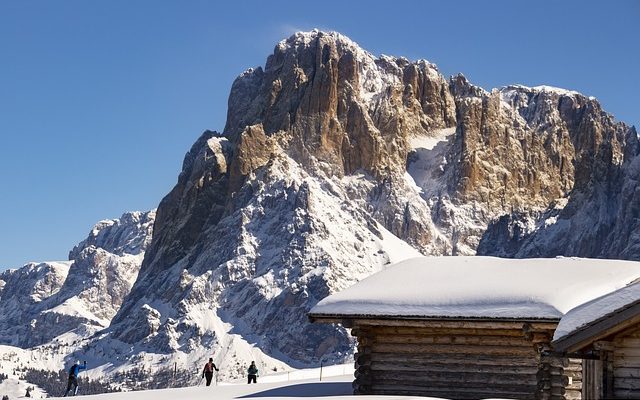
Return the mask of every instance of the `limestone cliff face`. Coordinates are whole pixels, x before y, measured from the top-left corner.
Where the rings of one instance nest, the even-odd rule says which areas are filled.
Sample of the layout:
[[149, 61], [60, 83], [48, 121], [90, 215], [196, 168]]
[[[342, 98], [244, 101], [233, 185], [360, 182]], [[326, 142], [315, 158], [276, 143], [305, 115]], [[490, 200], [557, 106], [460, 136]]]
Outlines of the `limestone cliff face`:
[[241, 73], [232, 86], [224, 133], [205, 132], [187, 154], [176, 187], [159, 203], [152, 242], [146, 253], [139, 277], [109, 329], [109, 338], [166, 352], [192, 352], [204, 347], [228, 356], [229, 363], [244, 361], [243, 356], [230, 351], [228, 334], [213, 328], [211, 321], [233, 325], [246, 341], [257, 344], [264, 353], [293, 364], [307, 364], [326, 358], [343, 359], [351, 350], [348, 334], [342, 328], [308, 324], [304, 313], [320, 299], [384, 267], [388, 263], [413, 254], [496, 254], [510, 257], [572, 255], [640, 259], [640, 249], [637, 133], [602, 110], [597, 101], [570, 91], [547, 87], [510, 86], [488, 92], [471, 84], [461, 75], [446, 80], [431, 63], [384, 56], [374, 57], [340, 34], [315, 31], [296, 34], [278, 44], [264, 66]]
[[[510, 257], [525, 257], [576, 256], [600, 258], [614, 258], [640, 260], [640, 210], [639, 206], [640, 194], [639, 178], [640, 174], [640, 148], [636, 131], [632, 128], [628, 131], [623, 151], [617, 153], [614, 139], [600, 144], [602, 157], [595, 157], [588, 176], [583, 170], [583, 181], [577, 180], [572, 190], [562, 199], [541, 210], [523, 210], [505, 214], [490, 223], [478, 247], [478, 253]], [[593, 157], [593, 153], [587, 153], [587, 157]]]
[[[564, 197], [576, 187], [583, 187], [590, 182], [605, 179], [612, 168], [618, 168], [624, 159], [624, 148], [630, 129], [621, 123], [615, 123], [610, 115], [604, 113], [596, 100], [587, 98], [577, 93], [546, 88], [533, 89], [517, 86], [512, 86], [477, 96], [457, 95], [458, 113], [461, 121], [458, 127], [457, 148], [461, 166], [456, 178], [462, 201], [479, 200], [495, 206], [514, 208], [527, 208], [533, 206], [547, 206], [552, 200]], [[495, 189], [500, 189], [503, 193], [495, 193]]]
[[265, 67], [247, 71], [236, 80], [231, 90], [225, 135], [235, 142], [249, 126], [260, 125], [267, 136], [280, 133], [284, 136], [280, 142], [290, 155], [306, 167], [319, 169], [326, 173], [339, 176], [362, 170], [376, 176], [385, 176], [403, 170], [407, 155], [407, 138], [411, 135], [428, 134], [436, 129], [455, 126], [455, 105], [447, 82], [434, 65], [422, 60], [414, 63], [402, 58], [382, 57], [377, 59], [344, 36], [334, 33], [315, 32], [311, 34], [297, 34], [277, 45], [273, 55], [269, 56]]

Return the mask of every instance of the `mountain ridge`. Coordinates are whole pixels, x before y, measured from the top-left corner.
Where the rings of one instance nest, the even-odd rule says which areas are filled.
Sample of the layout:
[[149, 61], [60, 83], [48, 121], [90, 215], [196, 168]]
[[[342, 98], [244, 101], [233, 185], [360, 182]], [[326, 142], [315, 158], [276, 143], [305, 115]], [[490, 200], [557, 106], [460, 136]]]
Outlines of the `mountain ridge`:
[[264, 66], [246, 70], [233, 82], [224, 132], [205, 131], [186, 154], [176, 185], [160, 202], [152, 225], [135, 231], [108, 221], [70, 252], [70, 258], [95, 259], [100, 246], [108, 247], [110, 254], [138, 256], [135, 280], [105, 324], [74, 353], [97, 361], [109, 350], [111, 366], [103, 369], [107, 373], [142, 363], [176, 363], [185, 368], [214, 354], [229, 378], [241, 373], [243, 364], [256, 358], [263, 369], [344, 361], [353, 353], [353, 340], [342, 326], [310, 325], [305, 313], [321, 299], [412, 255], [496, 255], [507, 257], [589, 256], [640, 260], [640, 173], [640, 146], [635, 128], [614, 120], [596, 100], [573, 91], [543, 86], [511, 85], [488, 91], [472, 84], [461, 73], [446, 79], [430, 61], [387, 56], [375, 57], [338, 32], [299, 32], [277, 44]]
[[[634, 184], [625, 171], [638, 154], [637, 133], [602, 110], [597, 101], [574, 92], [547, 87], [508, 86], [488, 92], [468, 82], [461, 74], [446, 80], [432, 63], [385, 56], [375, 58], [341, 34], [315, 31], [295, 34], [277, 45], [264, 66], [247, 70], [231, 86], [227, 123], [223, 133], [205, 132], [188, 153], [178, 183], [159, 205], [154, 241], [141, 269], [141, 276], [110, 328], [112, 337], [130, 343], [161, 340], [165, 344], [180, 336], [178, 321], [188, 321], [189, 309], [203, 302], [211, 304], [213, 314], [232, 316], [232, 325], [241, 324], [265, 338], [258, 346], [269, 354], [285, 354], [288, 361], [307, 362], [346, 353], [350, 343], [344, 329], [309, 326], [304, 313], [321, 298], [384, 267], [389, 259], [381, 240], [384, 230], [428, 255], [474, 254], [482, 242], [482, 254], [518, 255], [507, 251], [502, 244], [520, 240], [503, 233], [496, 221], [513, 212], [549, 213], [565, 204], [580, 208], [613, 178]], [[153, 312], [144, 307], [149, 292], [171, 305], [155, 331]], [[570, 256], [607, 244], [594, 235]], [[434, 148], [412, 147], [420, 138], [435, 139], [447, 132]], [[628, 210], [629, 202], [621, 202], [619, 211]], [[139, 325], [131, 331], [132, 314]], [[630, 252], [627, 257], [638, 260], [639, 254]], [[175, 329], [162, 324], [175, 320]], [[594, 221], [609, 226], [608, 218]], [[542, 235], [533, 228], [528, 235]]]

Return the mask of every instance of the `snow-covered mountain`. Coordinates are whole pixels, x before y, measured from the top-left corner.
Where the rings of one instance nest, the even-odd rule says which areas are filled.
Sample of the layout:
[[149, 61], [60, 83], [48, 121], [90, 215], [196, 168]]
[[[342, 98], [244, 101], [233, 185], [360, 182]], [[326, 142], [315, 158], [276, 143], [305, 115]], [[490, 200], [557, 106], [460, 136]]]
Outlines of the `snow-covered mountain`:
[[497, 255], [509, 257], [570, 255], [640, 260], [639, 190], [640, 146], [635, 129], [613, 119], [595, 99], [563, 89], [515, 85], [489, 91], [473, 85], [461, 74], [446, 80], [432, 63], [388, 56], [375, 57], [341, 34], [314, 31], [296, 34], [278, 44], [264, 66], [242, 72], [232, 86], [224, 132], [205, 131], [187, 154], [175, 188], [160, 202], [155, 219], [148, 213], [147, 224], [99, 223], [90, 236], [70, 253], [73, 263], [32, 266], [21, 272], [34, 283], [20, 289], [16, 271], [0, 276], [0, 308], [21, 289], [29, 293], [10, 324], [0, 320], [0, 335], [7, 343], [29, 346], [50, 340], [61, 332], [27, 334], [46, 321], [76, 321], [63, 324], [65, 333], [77, 322], [91, 337], [75, 350], [107, 373], [133, 366], [178, 364], [187, 369], [213, 355], [225, 378], [238, 375], [248, 361], [256, 360], [263, 370], [347, 359], [353, 350], [348, 331], [338, 326], [310, 325], [305, 313], [321, 299], [356, 282], [393, 262], [416, 255]]
[[[636, 131], [605, 113], [595, 99], [558, 88], [511, 86], [489, 92], [469, 83], [461, 74], [446, 80], [432, 63], [387, 56], [375, 57], [341, 34], [315, 31], [296, 34], [278, 44], [264, 66], [246, 71], [235, 80], [230, 93], [227, 122], [223, 133], [205, 131], [187, 154], [177, 184], [159, 205], [154, 234], [135, 285], [104, 335], [89, 347], [102, 348], [118, 343], [133, 346], [135, 354], [197, 354], [196, 360], [214, 353], [223, 364], [242, 364], [257, 353], [233, 354], [228, 345], [232, 333], [240, 343], [255, 345], [268, 365], [269, 357], [298, 366], [346, 358], [352, 350], [348, 334], [343, 328], [308, 324], [305, 313], [319, 300], [383, 268], [387, 263], [420, 253], [437, 255], [482, 254], [554, 256], [558, 254], [639, 259], [637, 211], [635, 166], [640, 148]], [[554, 246], [540, 247], [545, 240], [555, 241]]]
[[80, 337], [86, 337], [108, 326], [137, 278], [146, 247], [151, 240], [155, 211], [126, 213], [119, 219], [101, 221], [93, 227], [88, 237], [70, 252], [69, 261], [59, 262], [30, 263], [17, 270], [8, 270], [0, 273], [0, 332], [0, 343], [26, 348], [46, 344], [63, 334], [72, 333]]

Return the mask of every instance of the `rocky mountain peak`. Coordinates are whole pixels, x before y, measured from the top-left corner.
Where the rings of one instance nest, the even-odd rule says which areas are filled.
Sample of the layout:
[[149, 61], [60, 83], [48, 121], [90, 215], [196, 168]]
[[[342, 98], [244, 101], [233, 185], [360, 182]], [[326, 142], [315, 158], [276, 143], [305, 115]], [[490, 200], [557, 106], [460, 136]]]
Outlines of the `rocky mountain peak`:
[[361, 170], [378, 177], [401, 169], [405, 162], [408, 150], [407, 141], [410, 136], [428, 134], [436, 129], [455, 126], [455, 111], [453, 98], [448, 89], [448, 82], [433, 65], [423, 60], [411, 63], [407, 59], [382, 56], [377, 59], [342, 34], [314, 31], [296, 34], [278, 44], [263, 69], [258, 68], [245, 72], [234, 82], [229, 99], [228, 116], [224, 134], [235, 144], [249, 126], [267, 136], [275, 136], [285, 152], [309, 168], [326, 174], [342, 176]]
[[111, 219], [99, 221], [92, 229], [87, 238], [74, 247], [69, 253], [69, 260], [75, 260], [84, 249], [90, 246], [101, 248], [106, 251], [119, 255], [129, 254], [136, 255], [143, 253], [150, 242], [152, 233], [156, 210], [146, 212], [131, 212], [125, 213], [118, 219]]
[[[186, 154], [176, 185], [162, 200], [155, 214], [126, 214], [119, 220], [100, 222], [70, 254], [73, 264], [24, 269], [38, 291], [24, 316], [10, 315], [11, 327], [0, 320], [0, 335], [31, 337], [33, 327], [55, 318], [65, 323], [52, 336], [79, 324], [90, 333], [111, 325], [80, 351], [98, 358], [109, 348], [119, 367], [144, 361], [160, 363], [204, 360], [213, 354], [231, 377], [245, 361], [258, 360], [265, 369], [288, 365], [303, 366], [323, 360], [345, 360], [354, 351], [347, 331], [341, 327], [308, 324], [305, 313], [321, 299], [399, 260], [416, 255], [461, 255], [486, 254], [513, 257], [574, 256], [640, 258], [640, 162], [637, 132], [606, 113], [596, 100], [575, 92], [546, 86], [528, 87], [516, 84], [488, 91], [468, 81], [461, 73], [446, 80], [432, 62], [382, 55], [376, 58], [342, 34], [317, 31], [297, 33], [277, 44], [264, 66], [246, 70], [233, 82], [224, 132], [205, 131]], [[17, 290], [15, 274], [0, 274], [0, 313], [10, 309], [5, 300]], [[31, 342], [43, 342], [50, 337], [38, 337]]]

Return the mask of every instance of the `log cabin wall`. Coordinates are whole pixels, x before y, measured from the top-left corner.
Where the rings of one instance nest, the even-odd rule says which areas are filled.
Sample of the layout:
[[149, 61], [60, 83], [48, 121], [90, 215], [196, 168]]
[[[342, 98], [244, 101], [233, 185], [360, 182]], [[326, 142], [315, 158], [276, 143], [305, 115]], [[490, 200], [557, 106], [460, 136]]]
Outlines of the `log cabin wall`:
[[636, 326], [622, 334], [615, 337], [613, 341], [613, 346], [612, 353], [607, 360], [607, 367], [612, 369], [613, 383], [613, 394], [616, 399], [640, 399], [640, 327]]
[[432, 396], [454, 399], [502, 398], [558, 400], [577, 400], [581, 398], [582, 378], [581, 361], [554, 357], [546, 353], [555, 324], [548, 324], [540, 329], [523, 329], [523, 323], [461, 322], [409, 322], [397, 320], [393, 321], [361, 321], [354, 324], [352, 334], [358, 338], [358, 350], [355, 358], [356, 378], [353, 385], [355, 394]]

